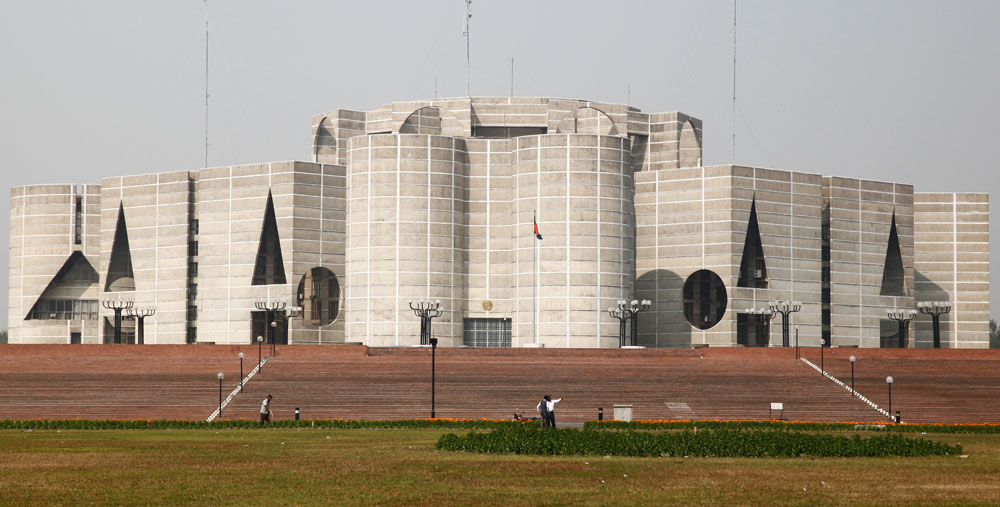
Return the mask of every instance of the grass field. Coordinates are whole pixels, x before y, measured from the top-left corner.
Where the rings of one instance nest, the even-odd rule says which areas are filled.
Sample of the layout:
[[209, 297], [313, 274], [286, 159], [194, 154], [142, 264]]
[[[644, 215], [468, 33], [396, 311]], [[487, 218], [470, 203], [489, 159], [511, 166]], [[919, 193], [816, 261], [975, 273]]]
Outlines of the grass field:
[[967, 435], [927, 434], [926, 438], [963, 446], [968, 457], [781, 459], [568, 457], [464, 454], [433, 450], [438, 437], [450, 430], [403, 430], [264, 429], [260, 430], [70, 430], [0, 431], [0, 503], [7, 505], [130, 504], [283, 504], [506, 505], [668, 504], [1000, 504], [1000, 435]]

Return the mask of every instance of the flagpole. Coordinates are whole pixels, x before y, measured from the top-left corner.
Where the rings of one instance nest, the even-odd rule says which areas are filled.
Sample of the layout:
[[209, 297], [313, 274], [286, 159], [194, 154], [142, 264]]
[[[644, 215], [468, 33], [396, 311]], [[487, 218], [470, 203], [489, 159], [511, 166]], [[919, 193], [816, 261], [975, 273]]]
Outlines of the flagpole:
[[[533, 275], [533, 342], [536, 346], [538, 342], [537, 339], [538, 334], [537, 327], [537, 287], [538, 265], [538, 239], [536, 234], [533, 239], [534, 246], [533, 257], [534, 264]], [[533, 210], [533, 226], [537, 228], [537, 218], [536, 216], [537, 210]]]

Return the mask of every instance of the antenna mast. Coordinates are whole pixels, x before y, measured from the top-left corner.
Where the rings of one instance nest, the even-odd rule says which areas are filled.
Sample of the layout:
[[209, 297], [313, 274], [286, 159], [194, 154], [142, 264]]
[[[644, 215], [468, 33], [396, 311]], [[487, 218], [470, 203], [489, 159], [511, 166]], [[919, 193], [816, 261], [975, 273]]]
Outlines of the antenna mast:
[[731, 163], [735, 165], [736, 145], [736, 74], [737, 70], [736, 61], [736, 52], [737, 20], [736, 16], [737, 12], [737, 4], [736, 0], [733, 0], [733, 84], [732, 107], [732, 146]]
[[466, 9], [465, 26], [465, 30], [463, 34], [466, 38], [467, 54], [467, 64], [466, 68], [467, 82], [467, 96], [471, 97], [470, 84], [470, 67], [471, 69], [470, 37], [469, 27], [471, 16], [471, 0], [465, 0]]
[[204, 167], [208, 168], [209, 144], [209, 21], [208, 0], [204, 0], [205, 14], [205, 121], [205, 137], [204, 160]]
[[514, 59], [512, 56], [511, 61], [511, 74], [510, 93], [510, 97], [513, 97], [514, 93]]

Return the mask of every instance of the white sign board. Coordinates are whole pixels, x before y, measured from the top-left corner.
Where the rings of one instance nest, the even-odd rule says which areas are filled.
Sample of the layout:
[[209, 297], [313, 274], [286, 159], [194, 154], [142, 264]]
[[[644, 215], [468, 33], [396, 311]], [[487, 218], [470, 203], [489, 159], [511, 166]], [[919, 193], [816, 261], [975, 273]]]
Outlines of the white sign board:
[[776, 410], [783, 411], [783, 403], [771, 403], [770, 405], [770, 409], [772, 410]]

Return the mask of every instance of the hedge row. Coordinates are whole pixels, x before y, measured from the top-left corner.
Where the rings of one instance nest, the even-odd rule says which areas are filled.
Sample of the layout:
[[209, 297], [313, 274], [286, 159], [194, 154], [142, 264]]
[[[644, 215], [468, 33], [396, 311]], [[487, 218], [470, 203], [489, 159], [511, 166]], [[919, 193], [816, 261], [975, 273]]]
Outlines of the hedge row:
[[322, 419], [296, 420], [275, 420], [265, 426], [254, 420], [217, 420], [210, 422], [197, 420], [120, 419], [112, 420], [61, 419], [0, 420], [0, 429], [52, 429], [69, 430], [73, 429], [88, 430], [119, 429], [244, 429], [267, 428], [302, 428], [311, 427], [353, 429], [436, 428], [451, 429], [492, 429], [504, 427], [520, 426], [526, 423], [494, 419], [448, 419], [373, 420]]
[[1000, 424], [986, 423], [962, 424], [898, 424], [887, 422], [821, 422], [765, 420], [641, 420], [627, 421], [608, 420], [585, 422], [586, 429], [648, 430], [675, 429], [757, 429], [811, 431], [882, 431], [908, 433], [961, 433], [1000, 434]]
[[881, 435], [865, 438], [855, 435], [850, 438], [828, 434], [765, 430], [709, 430], [670, 432], [601, 431], [583, 430], [550, 430], [523, 427], [498, 429], [488, 433], [471, 432], [463, 436], [450, 433], [441, 437], [435, 447], [440, 450], [508, 454], [561, 455], [668, 456], [701, 457], [859, 457], [910, 456], [961, 454], [963, 448], [928, 440], [911, 438], [900, 435]]

